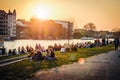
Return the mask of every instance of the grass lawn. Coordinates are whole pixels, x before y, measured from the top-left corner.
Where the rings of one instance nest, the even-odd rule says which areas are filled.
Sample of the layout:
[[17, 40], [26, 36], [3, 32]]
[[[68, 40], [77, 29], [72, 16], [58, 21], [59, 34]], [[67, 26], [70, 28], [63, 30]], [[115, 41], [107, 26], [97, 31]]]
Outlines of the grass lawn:
[[114, 46], [113, 45], [110, 45], [106, 46], [92, 48], [82, 49], [78, 49], [78, 51], [76, 52], [67, 52], [65, 53], [55, 52], [57, 59], [57, 60], [46, 61], [44, 60], [40, 62], [36, 62], [32, 61], [31, 62], [27, 59], [20, 62], [19, 62], [12, 64], [2, 67], [0, 67], [0, 80], [27, 80], [25, 79], [30, 78], [34, 76], [35, 72], [37, 72], [39, 70], [54, 68], [54, 67], [61, 66], [66, 64], [70, 64], [74, 62], [77, 62], [79, 58], [85, 58], [96, 55], [102, 53], [104, 53], [109, 51], [114, 50]]

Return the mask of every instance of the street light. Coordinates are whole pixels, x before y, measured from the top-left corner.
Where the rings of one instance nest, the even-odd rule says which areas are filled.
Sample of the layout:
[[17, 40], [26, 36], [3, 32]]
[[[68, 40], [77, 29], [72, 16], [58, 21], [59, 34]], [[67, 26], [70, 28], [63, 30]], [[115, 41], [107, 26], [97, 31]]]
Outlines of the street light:
[[70, 22], [68, 22], [68, 29], [67, 33], [68, 39], [68, 45], [69, 45], [70, 33]]
[[68, 22], [68, 27], [67, 28], [68, 32], [67, 30], [68, 40], [68, 45], [70, 45], [70, 38], [73, 32], [72, 30], [73, 26], [72, 28], [73, 23], [72, 22]]

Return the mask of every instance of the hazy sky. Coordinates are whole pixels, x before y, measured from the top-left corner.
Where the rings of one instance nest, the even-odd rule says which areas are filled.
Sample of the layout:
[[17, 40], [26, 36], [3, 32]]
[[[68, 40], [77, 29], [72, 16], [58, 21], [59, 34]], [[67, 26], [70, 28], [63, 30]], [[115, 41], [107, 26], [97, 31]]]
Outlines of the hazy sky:
[[76, 28], [82, 28], [85, 24], [89, 22], [93, 22], [96, 26], [98, 31], [99, 30], [110, 30], [114, 28], [115, 27], [120, 27], [120, 0], [0, 0], [0, 9], [4, 9], [6, 11], [16, 9], [17, 13], [17, 19], [24, 19], [28, 20], [34, 15], [44, 16], [45, 17], [50, 19], [65, 20], [69, 18], [73, 18], [75, 20], [76, 24]]

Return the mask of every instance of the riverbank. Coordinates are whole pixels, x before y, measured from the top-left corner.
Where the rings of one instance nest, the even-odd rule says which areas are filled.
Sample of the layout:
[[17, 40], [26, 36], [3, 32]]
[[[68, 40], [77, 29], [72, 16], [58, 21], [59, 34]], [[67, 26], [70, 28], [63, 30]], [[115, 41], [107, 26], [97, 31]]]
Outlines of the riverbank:
[[0, 74], [1, 80], [17, 80], [15, 79], [20, 80], [26, 80], [26, 79], [34, 77], [35, 73], [40, 70], [49, 69], [64, 65], [69, 64], [73, 64], [71, 63], [76, 62], [80, 59], [78, 58], [85, 58], [96, 55], [102, 53], [108, 52], [109, 51], [114, 50], [114, 46], [112, 45], [107, 45], [109, 46], [105, 46], [92, 48], [78, 49], [78, 51], [76, 52], [67, 52], [65, 53], [55, 52], [57, 59], [58, 60], [54, 60], [48, 61], [44, 60], [40, 62], [29, 61], [29, 59], [24, 60], [16, 63], [12, 64], [2, 67], [0, 67]]
[[[47, 49], [49, 45], [54, 45], [56, 42], [57, 46], [58, 44], [65, 45], [63, 44], [68, 43], [68, 42], [67, 38], [66, 40], [35, 40], [29, 39], [31, 40], [19, 40], [9, 41], [5, 41], [4, 44], [5, 49], [6, 47], [6, 51], [7, 53], [9, 49], [16, 49], [17, 51], [18, 47], [23, 47], [21, 46], [26, 47], [27, 45], [32, 47], [35, 48], [36, 44], [40, 44], [42, 48], [43, 46], [46, 50]], [[70, 44], [75, 43], [73, 44], [82, 43], [89, 42], [94, 43], [94, 40], [87, 40], [75, 39], [71, 39], [73, 40], [69, 40], [69, 41]], [[113, 39], [109, 39], [109, 41], [113, 41]], [[100, 40], [102, 43], [101, 39]]]

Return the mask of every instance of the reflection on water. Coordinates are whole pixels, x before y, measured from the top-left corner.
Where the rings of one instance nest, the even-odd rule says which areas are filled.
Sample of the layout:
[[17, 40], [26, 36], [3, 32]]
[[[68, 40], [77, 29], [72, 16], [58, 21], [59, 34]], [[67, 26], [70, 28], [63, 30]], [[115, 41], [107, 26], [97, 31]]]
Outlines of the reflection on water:
[[[26, 47], [28, 45], [33, 47], [34, 48], [36, 44], [41, 44], [42, 47], [47, 48], [49, 44], [50, 45], [54, 45], [55, 43], [59, 44], [60, 43], [62, 45], [69, 42], [67, 41], [69, 40], [16, 40], [14, 41], [6, 41], [4, 42], [4, 46], [7, 50], [8, 51], [10, 49], [15, 49], [16, 47], [16, 49], [20, 46], [21, 47], [22, 46]], [[75, 43], [79, 42], [77, 43], [92, 41], [90, 42], [94, 42], [94, 40], [83, 40], [77, 39], [73, 39], [69, 41], [71, 45], [71, 43], [77, 44]]]

